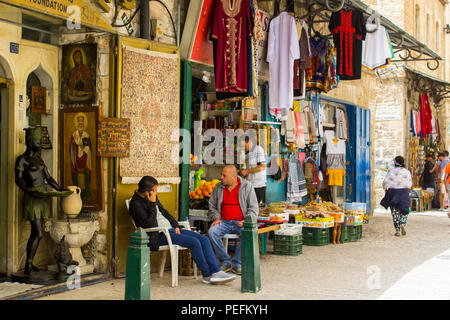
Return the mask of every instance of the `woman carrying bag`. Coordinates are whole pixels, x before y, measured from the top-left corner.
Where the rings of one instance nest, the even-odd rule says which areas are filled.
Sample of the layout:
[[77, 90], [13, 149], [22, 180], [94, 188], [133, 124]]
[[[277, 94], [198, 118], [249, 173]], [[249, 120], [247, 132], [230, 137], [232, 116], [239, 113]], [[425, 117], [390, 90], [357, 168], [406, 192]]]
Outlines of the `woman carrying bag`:
[[401, 156], [397, 156], [394, 160], [394, 168], [389, 170], [383, 182], [383, 187], [386, 191], [385, 196], [380, 203], [385, 209], [390, 208], [392, 213], [395, 230], [395, 236], [400, 236], [400, 230], [402, 235], [406, 235], [405, 228], [409, 212], [410, 203], [409, 190], [412, 185], [412, 180], [410, 171], [405, 168], [405, 159]]

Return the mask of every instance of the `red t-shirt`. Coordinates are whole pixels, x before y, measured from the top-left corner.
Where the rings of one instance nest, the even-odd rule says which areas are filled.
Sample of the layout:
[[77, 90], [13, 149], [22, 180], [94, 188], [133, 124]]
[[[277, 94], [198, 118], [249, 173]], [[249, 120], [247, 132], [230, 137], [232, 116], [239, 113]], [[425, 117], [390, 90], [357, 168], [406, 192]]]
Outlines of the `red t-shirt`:
[[224, 187], [223, 200], [221, 207], [221, 219], [226, 220], [240, 220], [238, 221], [244, 220], [243, 214], [239, 202], [239, 190], [241, 183], [238, 178], [238, 184], [233, 190], [229, 191], [228, 187]]

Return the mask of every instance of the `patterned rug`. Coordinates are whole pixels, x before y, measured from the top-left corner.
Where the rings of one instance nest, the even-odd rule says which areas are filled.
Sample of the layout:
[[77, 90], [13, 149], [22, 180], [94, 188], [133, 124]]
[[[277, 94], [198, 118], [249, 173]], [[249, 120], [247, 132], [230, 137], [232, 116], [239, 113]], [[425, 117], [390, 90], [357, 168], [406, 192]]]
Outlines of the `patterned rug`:
[[149, 175], [157, 178], [160, 183], [179, 183], [179, 164], [172, 161], [172, 153], [179, 148], [178, 142], [171, 142], [170, 138], [174, 130], [179, 130], [179, 90], [178, 67], [178, 55], [162, 53], [128, 47], [123, 47], [122, 97], [121, 117], [131, 119], [130, 157], [120, 159], [120, 174], [123, 183], [136, 183], [143, 175]]

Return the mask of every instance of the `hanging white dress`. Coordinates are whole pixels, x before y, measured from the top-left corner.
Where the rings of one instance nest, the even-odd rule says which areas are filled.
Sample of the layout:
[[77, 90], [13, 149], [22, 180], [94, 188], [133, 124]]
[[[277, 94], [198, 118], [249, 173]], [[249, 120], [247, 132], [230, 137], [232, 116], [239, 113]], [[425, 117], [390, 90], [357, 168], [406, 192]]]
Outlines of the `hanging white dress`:
[[[390, 61], [393, 57], [393, 52], [391, 51], [390, 42], [387, 31], [384, 27], [380, 25], [376, 31], [372, 32], [367, 32], [365, 41], [363, 41], [362, 56], [362, 65], [370, 69], [370, 70], [374, 70], [390, 63]], [[366, 29], [369, 30], [374, 29], [374, 25], [370, 24], [366, 24]]]
[[295, 18], [290, 15], [286, 12], [283, 12], [270, 22], [268, 38], [267, 60], [269, 63], [270, 76], [269, 87], [269, 108], [273, 109], [278, 108], [283, 109], [292, 108], [293, 104], [293, 84], [294, 60], [300, 58], [300, 51], [297, 33]]

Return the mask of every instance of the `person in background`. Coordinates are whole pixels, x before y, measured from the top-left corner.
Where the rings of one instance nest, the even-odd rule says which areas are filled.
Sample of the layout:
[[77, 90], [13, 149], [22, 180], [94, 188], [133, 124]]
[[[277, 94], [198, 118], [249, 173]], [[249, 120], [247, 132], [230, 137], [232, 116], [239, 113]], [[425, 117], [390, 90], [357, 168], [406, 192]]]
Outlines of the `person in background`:
[[240, 174], [248, 180], [253, 186], [255, 190], [257, 198], [258, 204], [265, 203], [266, 183], [266, 156], [264, 150], [262, 146], [256, 145], [249, 136], [245, 136], [246, 168], [240, 171]]
[[[212, 249], [209, 238], [189, 230], [180, 230], [178, 223], [161, 204], [157, 196], [157, 189], [158, 183], [156, 179], [150, 176], [144, 176], [140, 181], [129, 205], [129, 212], [137, 228], [168, 227], [172, 244], [190, 248], [193, 259], [198, 267], [201, 271], [203, 277], [202, 281], [207, 284], [219, 284], [228, 282], [235, 279], [235, 275], [229, 274], [222, 271]], [[168, 245], [167, 240], [163, 232], [148, 232], [149, 238], [149, 246], [152, 251], [158, 251], [160, 245]]]
[[437, 188], [439, 192], [439, 196], [440, 210], [445, 211], [444, 202], [445, 193], [447, 192], [446, 189], [441, 187], [444, 182], [445, 168], [449, 161], [446, 151], [442, 152], [441, 151], [438, 155], [439, 162], [438, 175], [439, 187]]
[[[243, 224], [247, 216], [251, 215], [257, 217], [259, 209], [255, 191], [251, 183], [238, 176], [236, 167], [233, 165], [227, 165], [222, 169], [221, 182], [216, 185], [211, 194], [209, 201], [209, 209], [208, 214], [211, 221], [213, 221], [208, 232], [217, 257], [220, 261], [222, 270], [226, 272], [231, 270], [235, 274], [241, 275], [241, 236]], [[229, 255], [225, 249], [222, 238], [226, 234], [235, 234], [239, 235], [239, 241], [235, 249], [233, 259]]]
[[424, 170], [422, 174], [422, 189], [424, 190], [429, 189], [433, 189], [434, 196], [433, 201], [433, 205], [435, 205], [436, 199], [436, 178], [434, 160], [433, 154], [427, 154], [424, 167]]
[[402, 235], [406, 235], [405, 227], [407, 222], [407, 218], [409, 213], [410, 200], [409, 195], [409, 190], [412, 185], [412, 180], [410, 171], [405, 168], [405, 159], [401, 156], [397, 156], [394, 160], [394, 168], [390, 169], [389, 170], [383, 182], [383, 187], [386, 192], [385, 195], [380, 204], [385, 208], [390, 208], [392, 213], [395, 230], [395, 236], [400, 236], [400, 230]]

